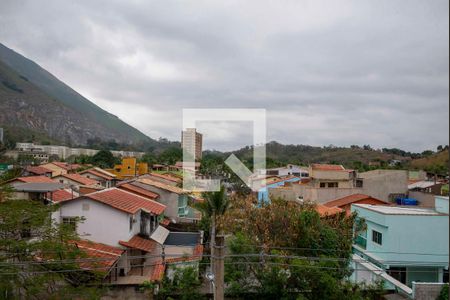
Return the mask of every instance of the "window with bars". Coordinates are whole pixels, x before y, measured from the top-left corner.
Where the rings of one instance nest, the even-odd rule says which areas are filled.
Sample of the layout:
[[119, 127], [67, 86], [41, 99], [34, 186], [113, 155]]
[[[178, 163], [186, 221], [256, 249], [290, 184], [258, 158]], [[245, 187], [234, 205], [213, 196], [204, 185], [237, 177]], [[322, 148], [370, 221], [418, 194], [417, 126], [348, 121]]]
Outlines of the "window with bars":
[[75, 231], [76, 229], [77, 221], [77, 217], [62, 217], [62, 223], [69, 226], [71, 228]]
[[382, 233], [378, 232], [379, 231], [372, 230], [372, 241], [377, 244], [382, 245]]

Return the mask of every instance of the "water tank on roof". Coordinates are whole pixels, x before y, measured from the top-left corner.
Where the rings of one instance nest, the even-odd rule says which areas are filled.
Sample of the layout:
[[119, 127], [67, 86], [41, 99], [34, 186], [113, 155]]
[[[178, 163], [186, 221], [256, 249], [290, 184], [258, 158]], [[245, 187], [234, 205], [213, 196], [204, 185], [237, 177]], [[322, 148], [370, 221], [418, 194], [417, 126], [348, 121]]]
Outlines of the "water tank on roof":
[[396, 201], [397, 204], [400, 205], [409, 205], [414, 206], [418, 205], [418, 201], [417, 199], [409, 198], [397, 198]]

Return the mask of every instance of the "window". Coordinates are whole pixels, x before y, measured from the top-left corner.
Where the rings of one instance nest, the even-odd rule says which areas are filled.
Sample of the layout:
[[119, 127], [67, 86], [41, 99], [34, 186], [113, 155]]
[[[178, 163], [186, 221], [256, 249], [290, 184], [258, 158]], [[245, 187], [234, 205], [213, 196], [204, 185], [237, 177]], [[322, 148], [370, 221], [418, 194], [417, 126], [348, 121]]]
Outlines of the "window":
[[130, 232], [133, 228], [133, 222], [134, 224], [133, 216], [130, 216], [129, 221], [129, 230]]
[[361, 179], [357, 179], [356, 182], [356, 187], [363, 187], [363, 180]]
[[325, 188], [326, 186], [326, 184], [322, 182], [320, 184], [320, 188]]
[[329, 182], [328, 184], [328, 188], [337, 188], [338, 187], [338, 183], [336, 182]]
[[71, 228], [75, 231], [76, 230], [77, 218], [78, 217], [62, 217], [62, 223], [69, 226]]
[[379, 231], [372, 230], [372, 241], [377, 244], [382, 245], [382, 233], [378, 232]]

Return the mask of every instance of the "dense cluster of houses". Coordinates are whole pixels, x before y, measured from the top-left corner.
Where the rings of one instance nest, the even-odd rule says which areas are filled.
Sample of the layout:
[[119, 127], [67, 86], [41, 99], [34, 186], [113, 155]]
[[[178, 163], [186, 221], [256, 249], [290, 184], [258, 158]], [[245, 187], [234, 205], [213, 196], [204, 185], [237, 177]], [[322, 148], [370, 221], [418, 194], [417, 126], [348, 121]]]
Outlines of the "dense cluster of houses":
[[276, 198], [299, 203], [315, 203], [317, 212], [324, 218], [333, 218], [357, 213], [357, 218], [364, 221], [364, 228], [355, 232], [356, 237], [353, 247], [353, 256], [352, 267], [354, 271], [350, 279], [356, 282], [374, 283], [381, 280], [387, 289], [396, 290], [410, 297], [414, 294], [414, 286], [425, 283], [441, 283], [449, 281], [449, 212], [448, 179], [421, 171], [391, 170], [376, 170], [359, 173], [354, 170], [345, 169], [342, 165], [313, 164], [308, 167], [290, 165], [280, 168], [262, 170], [251, 178], [262, 182], [262, 188], [256, 193], [259, 203], [269, 202]]
[[[194, 202], [202, 200], [181, 188], [182, 178], [166, 166], [154, 165], [151, 169], [137, 162], [135, 158], [124, 158], [121, 164], [107, 170], [96, 167], [58, 162], [51, 162], [25, 168], [22, 176], [6, 182], [14, 188], [14, 198], [40, 200], [50, 205], [58, 204], [59, 208], [52, 216], [56, 221], [73, 225], [81, 239], [75, 244], [89, 256], [102, 258], [102, 268], [105, 282], [120, 285], [138, 285], [146, 281], [160, 282], [164, 276], [172, 276], [175, 268], [188, 265], [198, 268], [203, 252], [203, 233], [183, 231], [183, 225], [198, 222], [202, 214], [191, 206]], [[339, 218], [349, 216], [356, 212], [359, 219], [364, 220], [364, 228], [355, 233], [352, 267], [354, 271], [351, 277], [352, 281], [373, 283], [382, 280], [387, 288], [398, 290], [410, 296], [413, 291], [413, 286], [419, 282], [448, 282], [449, 204], [447, 178], [438, 178], [420, 171], [388, 170], [375, 170], [361, 173], [347, 169], [341, 165], [313, 164], [308, 167], [289, 165], [285, 167], [257, 171], [250, 179], [261, 187], [255, 194], [260, 206], [276, 198], [299, 203], [314, 203], [317, 211], [322, 218]], [[92, 268], [92, 264], [85, 264], [86, 269]]]
[[[73, 243], [90, 257], [100, 260], [100, 264], [84, 263], [80, 266], [89, 270], [94, 269], [103, 273], [105, 282], [120, 285], [139, 285], [146, 281], [160, 282], [165, 274], [170, 277], [177, 267], [189, 265], [197, 268], [203, 253], [203, 233], [183, 231], [183, 225], [201, 221], [201, 213], [191, 206], [197, 199], [180, 188], [181, 178], [172, 174], [150, 173], [134, 176], [121, 176], [97, 167], [57, 162], [51, 162], [36, 166], [30, 166], [25, 169], [22, 176], [5, 182], [13, 188], [13, 197], [17, 199], [27, 199], [41, 201], [49, 205], [58, 205], [58, 209], [53, 213], [52, 218], [57, 222], [73, 225], [81, 240]], [[122, 164], [127, 165], [132, 159], [126, 158]]]

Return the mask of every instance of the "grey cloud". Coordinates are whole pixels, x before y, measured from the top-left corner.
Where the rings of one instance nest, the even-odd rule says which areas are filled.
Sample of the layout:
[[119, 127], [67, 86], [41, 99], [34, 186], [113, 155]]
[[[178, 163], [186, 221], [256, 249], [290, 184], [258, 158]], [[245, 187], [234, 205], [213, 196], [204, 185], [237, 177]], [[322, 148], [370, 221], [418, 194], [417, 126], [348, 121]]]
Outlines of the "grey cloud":
[[[35, 1], [10, 1], [3, 4], [0, 14], [0, 41], [31, 58], [96, 103], [152, 136], [179, 139], [181, 108], [209, 107], [264, 108], [268, 109], [268, 139], [289, 143], [324, 145], [372, 144], [376, 147], [398, 147], [418, 151], [448, 142], [449, 50], [448, 1], [285, 1], [281, 2], [261, 1], [194, 2], [176, 1], [95, 1], [83, 2], [49, 1], [45, 6]], [[246, 145], [248, 134], [230, 125], [237, 137], [228, 141], [211, 137], [210, 148], [230, 148]]]

